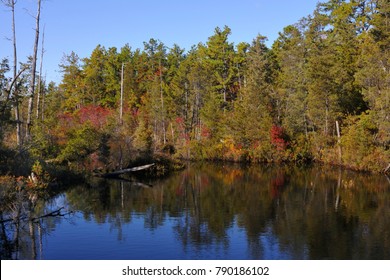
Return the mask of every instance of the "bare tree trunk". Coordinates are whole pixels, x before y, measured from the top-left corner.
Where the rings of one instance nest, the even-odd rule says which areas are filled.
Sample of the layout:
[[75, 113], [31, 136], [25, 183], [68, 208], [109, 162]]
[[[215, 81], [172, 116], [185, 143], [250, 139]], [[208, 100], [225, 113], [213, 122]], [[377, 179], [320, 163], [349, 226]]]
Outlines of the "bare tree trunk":
[[163, 135], [163, 143], [165, 146], [166, 142], [166, 131], [165, 124], [164, 107], [163, 89], [162, 78], [162, 74], [161, 57], [159, 61], [160, 75], [160, 90], [161, 108], [162, 125]]
[[342, 158], [341, 141], [341, 137], [339, 125], [339, 123], [336, 119], [336, 129], [338, 140], [337, 142], [338, 144], [339, 161], [339, 164], [342, 164]]
[[13, 70], [14, 78], [16, 77], [17, 73], [17, 55], [16, 40], [16, 36], [15, 17], [15, 8], [16, 0], [9, 0], [9, 4], [11, 8], [12, 14], [12, 24], [13, 42], [13, 55], [14, 61]]
[[124, 83], [124, 63], [122, 63], [121, 72], [121, 84], [120, 101], [120, 114], [119, 118], [120, 120], [120, 124], [123, 124], [123, 99]]
[[[41, 120], [44, 121], [45, 105], [45, 96], [46, 92], [44, 90], [42, 93], [41, 111]], [[46, 82], [46, 76], [45, 74], [45, 79], [44, 79]]]
[[329, 107], [329, 102], [328, 97], [326, 97], [325, 112], [325, 130], [324, 128], [325, 135], [328, 135], [328, 123]]
[[28, 139], [30, 138], [32, 121], [33, 105], [34, 100], [35, 84], [36, 73], [37, 55], [39, 40], [39, 24], [40, 16], [41, 0], [37, 0], [38, 6], [37, 10], [36, 23], [36, 28], [35, 30], [36, 32], [34, 45], [34, 49], [32, 61], [31, 76], [30, 84], [28, 94], [29, 98], [28, 107], [28, 113], [26, 127], [26, 138]]
[[40, 114], [40, 106], [42, 102], [41, 103], [42, 87], [41, 89], [42, 83], [42, 68], [43, 64], [44, 46], [44, 29], [42, 35], [42, 40], [41, 44], [42, 44], [41, 48], [40, 67], [38, 81], [37, 99], [36, 114], [36, 118], [38, 121]]
[[[12, 38], [13, 44], [13, 79], [17, 80], [16, 79], [17, 75], [17, 56], [16, 37], [15, 16], [15, 8], [16, 0], [3, 0], [4, 5], [10, 8], [11, 9], [12, 17], [12, 28], [13, 40]], [[19, 100], [18, 91], [17, 87], [15, 87], [13, 92], [14, 102], [14, 109], [16, 126], [16, 130], [17, 146], [20, 147], [21, 143], [21, 129], [20, 125], [19, 104]], [[9, 96], [11, 93], [11, 88], [7, 97], [8, 100]]]
[[22, 144], [22, 138], [21, 123], [20, 119], [19, 106], [18, 101], [16, 101], [14, 107], [15, 105], [14, 109], [16, 125], [16, 131], [17, 145], [19, 148]]
[[306, 139], [308, 139], [308, 126], [307, 122], [306, 111], [303, 115], [304, 121], [305, 135]]
[[[22, 142], [21, 127], [20, 117], [19, 110], [19, 96], [18, 89], [19, 88], [15, 87], [14, 92], [14, 108], [15, 114], [16, 128], [17, 146], [20, 147]], [[16, 34], [15, 13], [15, 5], [16, 1], [15, 0], [11, 0], [12, 10], [12, 22], [13, 44], [13, 49], [14, 63], [13, 68], [14, 80], [17, 76], [17, 53]]]

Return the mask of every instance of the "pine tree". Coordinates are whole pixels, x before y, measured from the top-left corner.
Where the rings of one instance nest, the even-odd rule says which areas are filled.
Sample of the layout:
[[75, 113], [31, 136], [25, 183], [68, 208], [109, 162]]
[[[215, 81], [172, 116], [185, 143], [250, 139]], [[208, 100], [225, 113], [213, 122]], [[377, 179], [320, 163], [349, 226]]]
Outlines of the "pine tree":
[[278, 93], [283, 107], [282, 118], [282, 126], [286, 129], [290, 135], [295, 135], [305, 133], [306, 136], [308, 132], [307, 111], [307, 97], [308, 93], [305, 72], [307, 51], [304, 38], [305, 20], [302, 20], [300, 25], [293, 26], [291, 25], [285, 28], [273, 45], [273, 50], [277, 59], [278, 71], [276, 85]]
[[382, 145], [388, 147], [390, 140], [390, 48], [390, 21], [389, 17], [390, 13], [390, 4], [386, 1], [377, 1], [376, 9], [373, 12], [371, 24], [373, 28], [363, 33], [360, 37], [360, 54], [358, 64], [360, 68], [356, 75], [357, 81], [362, 87], [364, 97], [368, 104], [378, 129], [378, 133], [377, 138]]
[[[253, 41], [247, 52], [246, 70], [245, 73], [246, 86], [242, 89], [242, 100], [237, 101], [235, 105], [235, 113], [231, 128], [237, 143], [243, 146], [246, 150], [250, 151], [258, 147], [264, 152], [269, 150], [270, 140], [270, 131], [272, 126], [270, 88], [270, 73], [268, 55], [269, 51], [265, 44], [266, 37], [258, 35]], [[267, 158], [263, 153], [260, 157]]]
[[71, 54], [63, 56], [63, 62], [59, 66], [62, 73], [62, 80], [59, 86], [60, 91], [63, 96], [64, 100], [62, 106], [62, 110], [72, 112], [76, 110], [81, 108], [81, 106], [87, 102], [85, 95], [85, 89], [84, 74], [80, 64], [80, 60], [77, 54], [73, 52], [69, 53]]

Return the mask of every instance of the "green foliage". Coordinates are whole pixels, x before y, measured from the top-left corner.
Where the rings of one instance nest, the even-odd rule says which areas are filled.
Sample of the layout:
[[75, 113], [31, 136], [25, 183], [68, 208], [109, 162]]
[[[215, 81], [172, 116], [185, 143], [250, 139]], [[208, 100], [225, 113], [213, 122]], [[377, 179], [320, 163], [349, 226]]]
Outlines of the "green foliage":
[[135, 148], [139, 150], [140, 152], [148, 154], [151, 152], [152, 148], [152, 133], [146, 121], [141, 119], [139, 124], [134, 134], [135, 136], [133, 144]]
[[58, 156], [58, 160], [62, 162], [64, 161], [73, 162], [71, 161], [77, 162], [81, 161], [94, 152], [97, 151], [100, 143], [100, 135], [93, 126], [88, 122], [83, 125], [79, 127], [73, 129], [68, 132], [68, 140]]
[[376, 140], [378, 129], [374, 121], [373, 115], [364, 113], [357, 117], [352, 117], [348, 119], [348, 125], [342, 137], [343, 161], [345, 165], [355, 169], [364, 170], [374, 170], [379, 172], [388, 164], [390, 157], [389, 151], [386, 150], [376, 144]]
[[[215, 159], [237, 161], [295, 161], [302, 162], [312, 160], [339, 164], [339, 143], [336, 132], [336, 120], [341, 124], [343, 164], [359, 169], [380, 170], [389, 159], [390, 139], [390, 95], [389, 6], [388, 1], [346, 1], [330, 0], [319, 4], [312, 15], [284, 28], [270, 50], [265, 43], [267, 39], [259, 34], [250, 44], [242, 42], [235, 46], [229, 39], [232, 30], [228, 27], [217, 28], [204, 44], [200, 43], [186, 52], [176, 44], [170, 49], [159, 40], [151, 39], [144, 43], [143, 49], [132, 50], [129, 44], [120, 49], [98, 45], [87, 58], [80, 58], [73, 52], [65, 57], [60, 67], [63, 76], [60, 85], [49, 84], [45, 91], [44, 118], [35, 122], [29, 145], [31, 156], [39, 158], [56, 158], [62, 162], [75, 162], [87, 168], [115, 168], [126, 165], [139, 156], [148, 157], [162, 153], [171, 153], [173, 157], [182, 157], [192, 159]], [[0, 97], [0, 138], [5, 146], [15, 147], [15, 127], [11, 100], [15, 93], [2, 91]], [[7, 60], [3, 60], [0, 69], [0, 83], [2, 90], [8, 83], [7, 73], [9, 68]], [[29, 78], [18, 79], [19, 97], [23, 96], [23, 83]], [[22, 98], [15, 98], [22, 107], [26, 105]], [[119, 110], [124, 113], [119, 120]], [[284, 132], [279, 136], [277, 128]]]

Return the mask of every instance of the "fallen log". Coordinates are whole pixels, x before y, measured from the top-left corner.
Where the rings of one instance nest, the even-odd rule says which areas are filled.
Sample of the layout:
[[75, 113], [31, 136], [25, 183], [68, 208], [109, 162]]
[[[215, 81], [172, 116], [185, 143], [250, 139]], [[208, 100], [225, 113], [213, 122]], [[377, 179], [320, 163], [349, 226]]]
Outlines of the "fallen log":
[[150, 164], [141, 166], [124, 169], [119, 170], [102, 174], [95, 174], [95, 176], [106, 178], [113, 177], [117, 177], [120, 175], [127, 173], [143, 170], [147, 169], [155, 165], [154, 163]]

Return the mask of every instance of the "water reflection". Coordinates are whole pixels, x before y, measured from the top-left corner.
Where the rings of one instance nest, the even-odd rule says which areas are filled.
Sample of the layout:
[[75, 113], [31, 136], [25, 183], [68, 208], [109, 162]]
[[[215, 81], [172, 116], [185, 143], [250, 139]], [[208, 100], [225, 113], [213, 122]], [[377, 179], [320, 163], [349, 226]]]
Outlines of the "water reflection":
[[[253, 259], [390, 259], [390, 183], [386, 177], [355, 173], [338, 169], [318, 167], [306, 169], [291, 166], [271, 167], [203, 164], [190, 166], [185, 170], [162, 180], [137, 183], [125, 181], [113, 181], [97, 180], [87, 185], [74, 186], [61, 194], [61, 201], [67, 208], [77, 213], [74, 224], [57, 217], [50, 217], [34, 224], [31, 231], [28, 225], [23, 225], [24, 232], [14, 225], [2, 223], [2, 252], [8, 252], [9, 241], [18, 239], [19, 244], [31, 244], [16, 247], [12, 245], [17, 255], [2, 254], [2, 258], [23, 258], [32, 259], [44, 256], [54, 259]], [[51, 205], [46, 204], [42, 209], [61, 207], [58, 199], [52, 200]], [[66, 251], [66, 246], [72, 246], [72, 251]], [[56, 235], [47, 235], [54, 231]]]
[[43, 251], [43, 237], [55, 229], [56, 224], [60, 219], [70, 215], [70, 212], [64, 211], [64, 207], [59, 207], [57, 202], [53, 202], [55, 195], [47, 189], [35, 188], [20, 178], [6, 177], [0, 182], [0, 196], [1, 200], [0, 209], [0, 253], [1, 259], [42, 259], [44, 254]]

